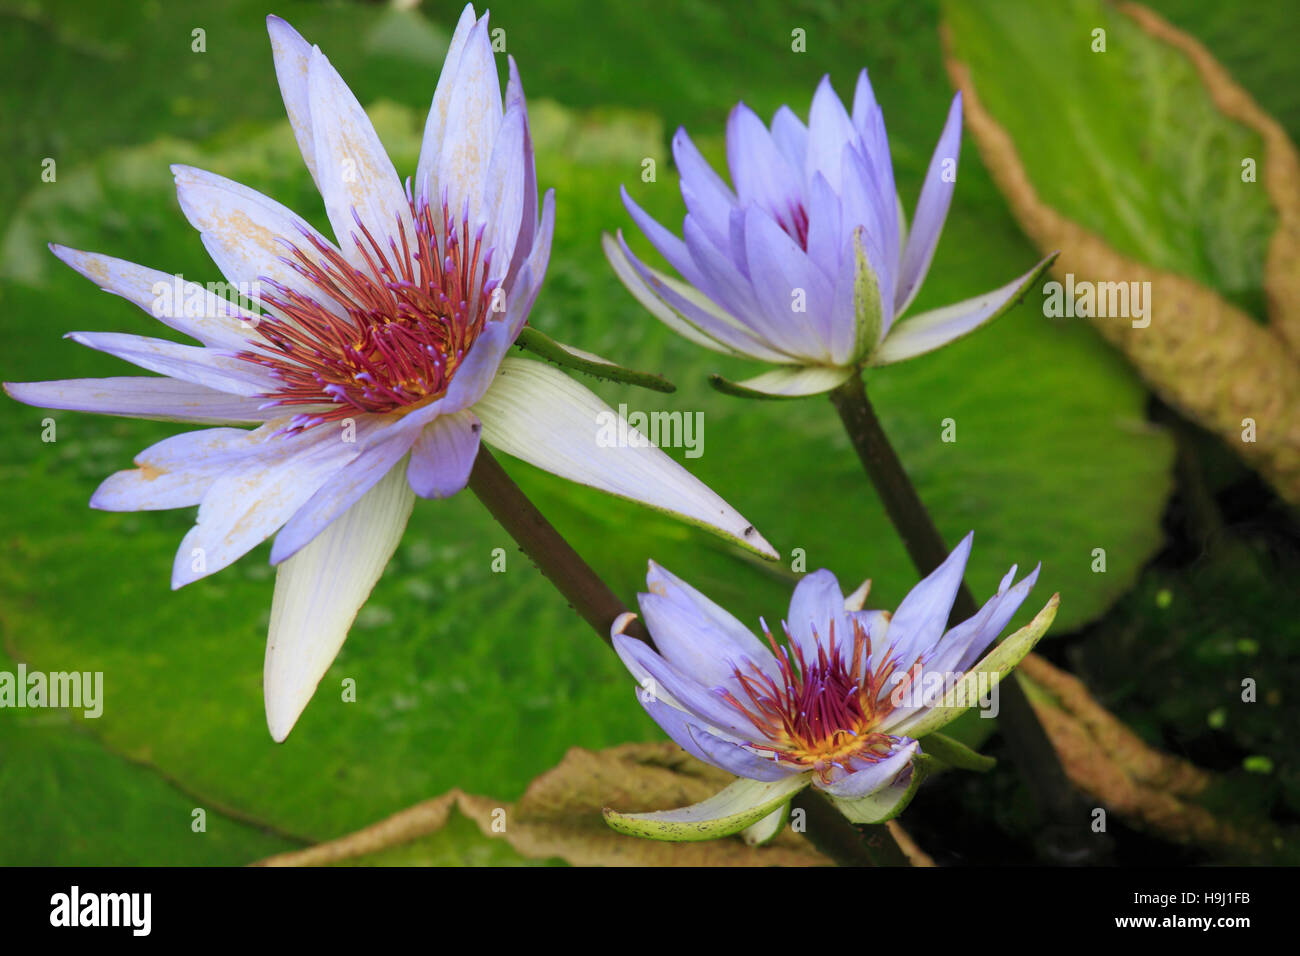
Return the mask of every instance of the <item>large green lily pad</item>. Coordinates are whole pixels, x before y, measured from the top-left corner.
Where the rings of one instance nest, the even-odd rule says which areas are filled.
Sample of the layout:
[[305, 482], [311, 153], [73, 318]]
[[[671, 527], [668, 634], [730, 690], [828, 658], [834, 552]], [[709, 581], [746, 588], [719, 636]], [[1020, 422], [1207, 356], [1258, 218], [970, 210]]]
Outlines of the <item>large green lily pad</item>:
[[[108, 704], [90, 730], [113, 751], [154, 766], [185, 789], [301, 840], [333, 837], [454, 786], [511, 800], [569, 749], [661, 738], [633, 700], [626, 674], [469, 495], [417, 506], [408, 536], [289, 742], [274, 746], [265, 729], [259, 683], [272, 580], [265, 547], [212, 578], [173, 594], [166, 586], [172, 556], [191, 513], [105, 514], [84, 507], [98, 480], [177, 427], [32, 409], [0, 403], [1, 475], [13, 506], [0, 511], [0, 614], [9, 644], [35, 667], [105, 671]], [[970, 579], [978, 595], [989, 593], [1009, 564], [1046, 564], [1033, 609], [1061, 591], [1060, 633], [1097, 616], [1121, 594], [1160, 541], [1158, 519], [1169, 488], [1170, 443], [1143, 422], [1144, 391], [1084, 325], [1044, 320], [1032, 297], [995, 326], [931, 356], [874, 373], [868, 388], [949, 540], [977, 529]], [[808, 570], [828, 565], [849, 585], [870, 574], [880, 606], [894, 606], [916, 579], [824, 399], [775, 404], [741, 402], [708, 389], [707, 372], [744, 376], [746, 369], [677, 340], [641, 310], [610, 273], [599, 251], [599, 231], [628, 224], [617, 198], [619, 182], [666, 222], [682, 213], [663, 143], [679, 117], [611, 108], [575, 113], [544, 101], [550, 89], [522, 63], [539, 140], [539, 179], [557, 189], [559, 213], [551, 272], [533, 317], [539, 329], [588, 350], [668, 375], [680, 388], [670, 396], [589, 381], [608, 401], [640, 410], [673, 409], [704, 415], [704, 454], [684, 462], [749, 517], [784, 554], [803, 548]], [[34, 184], [0, 240], [6, 380], [125, 374], [122, 364], [59, 339], [70, 328], [160, 334], [149, 318], [62, 268], [42, 248], [47, 239], [90, 248], [197, 278], [219, 278], [176, 206], [167, 163], [193, 162], [272, 194], [323, 227], [324, 217], [283, 122], [193, 142], [163, 137], [61, 166], [58, 184]], [[652, 556], [751, 620], [781, 617], [793, 577], [789, 564], [759, 567], [703, 533], [509, 462], [510, 469], [559, 527], [630, 602]], [[1026, 269], [1035, 259], [969, 148], [951, 218], [918, 310], [976, 294]], [[901, 68], [892, 89], [889, 58], [875, 80], [887, 107], [896, 102], [895, 156], [904, 198], [913, 202], [949, 93], [938, 76]], [[413, 169], [422, 113], [390, 104], [375, 113], [400, 169]], [[866, 51], [827, 30], [819, 34], [843, 89]], [[759, 99], [792, 95], [793, 79], [766, 85]], [[644, 157], [658, 159], [657, 183], [639, 180]], [[58, 422], [58, 442], [39, 440], [46, 415]], [[1107, 572], [1092, 572], [1094, 547], [1107, 550]], [[608, 98], [625, 105], [641, 96], [609, 86]], [[957, 442], [940, 441], [944, 418], [956, 420]], [[495, 547], [509, 555], [506, 573], [491, 570]], [[343, 679], [356, 679], [357, 702], [342, 700]], [[209, 57], [247, 58], [249, 50], [210, 50]], [[790, 71], [805, 98], [804, 61]], [[259, 78], [275, 92], [268, 55]], [[715, 156], [720, 142], [697, 130]]]

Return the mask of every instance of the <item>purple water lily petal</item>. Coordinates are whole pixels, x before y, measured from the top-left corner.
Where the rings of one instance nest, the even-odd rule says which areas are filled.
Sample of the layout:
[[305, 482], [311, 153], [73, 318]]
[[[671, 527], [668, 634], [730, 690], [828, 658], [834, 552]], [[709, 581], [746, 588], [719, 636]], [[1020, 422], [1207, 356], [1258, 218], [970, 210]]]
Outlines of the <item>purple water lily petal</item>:
[[721, 631], [736, 650], [764, 668], [772, 662], [771, 653], [767, 645], [730, 613], [697, 590], [651, 560], [647, 576], [647, 584], [652, 593], [660, 595]]
[[507, 109], [517, 106], [523, 117], [523, 137], [521, 147], [524, 175], [520, 228], [508, 274], [517, 275], [531, 252], [539, 221], [539, 198], [533, 144], [524, 93], [517, 65], [513, 56], [507, 56], [509, 76], [505, 99]]
[[672, 140], [673, 158], [679, 172], [681, 193], [689, 214], [695, 217], [717, 246], [722, 247], [728, 242], [730, 213], [736, 205], [736, 195], [704, 159], [683, 128], [679, 127]]
[[896, 315], [903, 313], [913, 300], [928, 270], [947, 216], [956, 182], [956, 165], [960, 151], [962, 120], [962, 105], [960, 90], [954, 98], [942, 133], [934, 151], [912, 221], [907, 243], [903, 255], [894, 311]]
[[783, 105], [775, 113], [771, 126], [771, 137], [793, 171], [797, 171], [801, 180], [805, 169], [808, 137], [807, 127], [788, 106]]
[[412, 490], [421, 497], [434, 499], [450, 497], [465, 488], [480, 445], [481, 424], [472, 411], [465, 410], [439, 416], [424, 427], [411, 449], [411, 456], [407, 471], [407, 477]]
[[830, 310], [834, 288], [788, 234], [763, 212], [754, 207], [748, 207], [745, 216], [745, 242], [751, 280], [765, 321], [763, 330], [768, 341], [776, 343], [787, 353], [818, 364], [830, 359]]
[[[821, 270], [828, 280], [835, 282], [839, 276], [842, 239], [841, 201], [823, 175], [819, 172], [814, 175], [809, 187], [809, 223], [807, 245], [807, 255]], [[846, 325], [851, 327], [851, 322], [844, 322], [833, 306], [831, 313], [835, 318], [837, 327]]]
[[909, 668], [917, 658], [932, 649], [944, 632], [962, 578], [973, 540], [973, 533], [968, 533], [941, 566], [915, 586], [900, 604], [890, 623], [890, 643], [901, 668]]
[[746, 644], [739, 643], [726, 631], [704, 618], [692, 606], [683, 606], [661, 595], [645, 592], [639, 596], [639, 604], [647, 627], [661, 655], [684, 673], [690, 674], [708, 688], [722, 687], [733, 692], [740, 690], [733, 675], [738, 671], [747, 674], [757, 665], [761, 667], [771, 656], [753, 638]]
[[1013, 566], [1001, 583], [997, 593], [971, 618], [957, 625], [945, 635], [937, 649], [932, 666], [957, 672], [965, 672], [979, 659], [1005, 628], [1036, 584], [1041, 568], [1038, 564], [1031, 573], [1013, 586], [1009, 586], [1017, 568]]
[[419, 432], [418, 428], [399, 428], [393, 434], [367, 448], [318, 489], [277, 534], [271, 550], [271, 564], [278, 564], [293, 556], [343, 515], [393, 469], [409, 451]]
[[645, 212], [628, 193], [625, 187], [620, 187], [620, 195], [629, 214], [655, 249], [688, 282], [698, 288], [702, 287], [701, 276], [684, 241], [662, 226]]
[[692, 715], [697, 721], [723, 735], [756, 742], [764, 739], [763, 734], [747, 719], [718, 694], [665, 660], [644, 642], [618, 634], [613, 639], [614, 648], [624, 663], [645, 689], [648, 677], [654, 682], [651, 689], [656, 696], [669, 698]]
[[738, 199], [742, 205], [755, 204], [765, 211], [790, 235], [805, 235], [807, 227], [801, 176], [797, 175], [773, 139], [772, 134], [754, 112], [742, 103], [734, 107], [728, 119], [726, 141], [728, 163]]
[[822, 78], [813, 97], [809, 118], [809, 132], [805, 172], [809, 180], [819, 171], [835, 189], [841, 189], [842, 156], [845, 147], [856, 135], [852, 122], [827, 75]]
[[850, 766], [843, 775], [829, 783], [824, 783], [814, 778], [814, 786], [842, 799], [860, 799], [891, 786], [901, 786], [905, 791], [907, 779], [899, 780], [900, 775], [909, 770], [913, 758], [919, 748], [918, 742], [907, 738], [895, 738], [894, 751], [890, 756], [875, 762], [860, 761], [855, 765]]
[[[699, 344], [778, 364], [849, 369], [904, 360], [936, 348], [996, 315], [1024, 289], [1018, 283], [946, 310], [934, 310], [892, 336], [892, 323], [909, 307], [929, 269], [951, 201], [961, 137], [961, 100], [955, 99], [931, 161], [910, 234], [906, 236], [884, 118], [865, 69], [857, 76], [851, 115], [825, 75], [813, 95], [806, 126], [787, 105], [779, 108], [768, 127], [742, 102], [729, 113], [725, 143], [734, 192], [704, 160], [682, 128], [673, 137], [673, 150], [687, 212], [681, 241], [638, 208], [628, 207], [639, 227], [690, 286], [727, 315], [698, 322], [680, 288], [666, 294], [643, 271], [613, 260], [620, 279], [647, 308], [685, 337]], [[855, 308], [860, 291], [873, 283], [859, 281], [859, 242], [870, 267], [879, 307]], [[647, 288], [688, 320], [685, 325], [647, 300]], [[809, 385], [806, 395], [833, 389], [842, 379], [828, 376]], [[806, 311], [791, 307], [791, 297], [806, 299]], [[753, 343], [735, 333], [736, 325], [753, 334]]]
[[729, 773], [755, 780], [771, 781], [783, 779], [799, 771], [791, 766], [761, 757], [737, 743], [710, 732], [684, 712], [638, 690], [638, 700], [649, 715], [679, 746], [698, 759]]
[[792, 640], [799, 649], [805, 661], [811, 663], [818, 659], [819, 647], [829, 650], [832, 630], [838, 647], [852, 641], [853, 635], [850, 616], [844, 607], [844, 595], [833, 573], [821, 568], [804, 576], [798, 583], [793, 592], [786, 622]]

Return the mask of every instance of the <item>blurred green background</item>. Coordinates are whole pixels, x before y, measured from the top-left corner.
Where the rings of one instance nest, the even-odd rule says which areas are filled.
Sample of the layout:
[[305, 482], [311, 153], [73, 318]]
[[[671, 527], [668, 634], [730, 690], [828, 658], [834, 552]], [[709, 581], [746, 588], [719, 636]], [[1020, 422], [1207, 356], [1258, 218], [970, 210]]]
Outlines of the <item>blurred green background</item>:
[[[92, 722], [61, 711], [0, 711], [0, 864], [237, 864], [340, 835], [453, 786], [511, 801], [569, 749], [662, 738], [634, 700], [628, 676], [471, 497], [420, 503], [397, 554], [288, 743], [273, 745], [264, 725], [260, 676], [273, 578], [265, 545], [224, 572], [172, 594], [168, 569], [193, 512], [102, 514], [85, 506], [97, 482], [178, 426], [34, 409], [0, 401], [0, 669], [104, 671], [105, 715]], [[660, 221], [677, 225], [683, 212], [667, 142], [679, 124], [718, 162], [727, 110], [740, 98], [767, 117], [784, 102], [804, 116], [818, 78], [828, 72], [843, 97], [866, 65], [885, 113], [901, 195], [911, 209], [953, 91], [940, 60], [938, 4], [922, 0], [716, 4], [679, 0], [585, 3], [554, 0], [491, 6], [528, 93], [541, 186], [557, 189], [556, 239], [548, 278], [531, 320], [551, 336], [674, 380], [672, 396], [588, 381], [611, 405], [704, 412], [704, 456], [682, 462], [736, 506], [787, 558], [781, 568], [759, 567], [705, 534], [507, 461], [511, 474], [628, 602], [652, 556], [749, 621], [780, 618], [789, 594], [791, 555], [836, 572], [847, 587], [872, 576], [874, 606], [893, 607], [916, 579], [825, 400], [750, 404], [713, 393], [705, 376], [758, 371], [692, 347], [661, 328], [617, 283], [599, 251], [600, 232], [630, 226], [617, 195], [621, 183]], [[1225, 810], [1291, 824], [1300, 805], [1291, 692], [1300, 673], [1295, 517], [1218, 442], [1153, 400], [1128, 365], [1081, 320], [1045, 320], [1034, 294], [993, 326], [941, 352], [869, 375], [871, 395], [948, 540], [976, 529], [969, 583], [985, 597], [1010, 564], [1045, 566], [1030, 612], [1059, 590], [1063, 607], [1045, 652], [1083, 677], [1099, 698], [1152, 742], [1226, 774]], [[50, 240], [203, 280], [220, 278], [177, 208], [168, 163], [210, 168], [275, 197], [325, 229], [323, 211], [284, 120], [263, 19], [274, 11], [323, 49], [368, 108], [401, 173], [414, 172], [420, 132], [459, 5], [327, 3], [0, 2], [5, 175], [0, 178], [0, 378], [15, 380], [130, 374], [124, 364], [61, 339], [70, 329], [160, 334], [149, 317], [82, 280], [45, 251]], [[917, 311], [997, 287], [1037, 261], [967, 137], [953, 209]], [[1295, 141], [1300, 138], [1300, 93], [1294, 58], [1295, 14], [1284, 4], [1257, 4], [1249, 17], [1207, 0], [1159, 0], [1151, 6], [1204, 41]], [[945, 862], [1030, 859], [1034, 825], [1020, 781], [1008, 770], [923, 790], [906, 819], [928, 850]], [[523, 859], [462, 820], [399, 862], [504, 863]], [[1200, 861], [1199, 851], [1169, 846], [1119, 827], [1119, 862]], [[1260, 309], [1259, 271], [1246, 267], [1222, 278], [1233, 301]], [[1242, 675], [1267, 685], [1257, 706], [1238, 704]], [[45, 416], [56, 419], [58, 442], [40, 441]], [[509, 552], [507, 572], [492, 573], [492, 550]], [[207, 811], [207, 832], [191, 832], [193, 809]], [[791, 52], [793, 29], [806, 31], [807, 53]], [[956, 420], [957, 442], [939, 440], [945, 418]], [[57, 181], [41, 181], [44, 158], [57, 161]], [[356, 680], [357, 702], [342, 701], [343, 679]], [[644, 158], [657, 161], [656, 181], [641, 181]], [[1106, 572], [1093, 572], [1094, 548], [1106, 549]], [[192, 51], [194, 29], [204, 30], [205, 52]]]

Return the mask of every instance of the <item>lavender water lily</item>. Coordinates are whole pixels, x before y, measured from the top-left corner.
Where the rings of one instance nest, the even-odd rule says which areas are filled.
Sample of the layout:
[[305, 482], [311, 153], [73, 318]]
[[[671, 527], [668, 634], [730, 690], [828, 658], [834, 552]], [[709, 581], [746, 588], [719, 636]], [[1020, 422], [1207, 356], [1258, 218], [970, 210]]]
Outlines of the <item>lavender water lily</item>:
[[[266, 716], [273, 739], [285, 739], [345, 640], [349, 627], [397, 546], [416, 498], [446, 498], [464, 489], [482, 441], [566, 478], [670, 512], [771, 558], [776, 554], [746, 519], [656, 448], [644, 444], [601, 447], [593, 422], [609, 409], [594, 394], [548, 364], [505, 355], [521, 334], [547, 268], [555, 214], [553, 191], [539, 199], [525, 97], [513, 58], [503, 101], [487, 21], [467, 5], [456, 27], [432, 101], [415, 176], [403, 184], [364, 110], [324, 54], [276, 16], [268, 19], [276, 73], [292, 128], [332, 224], [333, 241], [273, 199], [210, 172], [173, 166], [181, 208], [225, 278], [238, 288], [263, 288], [258, 314], [210, 294], [199, 311], [177, 296], [160, 309], [154, 289], [172, 286], [173, 276], [107, 256], [54, 246], [55, 255], [105, 289], [132, 301], [202, 346], [120, 333], [73, 333], [70, 338], [161, 375], [8, 384], [9, 395], [31, 405], [219, 426], [170, 437], [137, 455], [135, 468], [108, 477], [90, 501], [98, 509], [129, 511], [199, 506], [198, 519], [176, 553], [171, 582], [174, 589], [221, 570], [274, 534], [270, 560], [278, 566], [264, 670]], [[551, 357], [564, 358], [565, 348], [550, 342]]]
[[[828, 393], [850, 440], [919, 573], [936, 569], [949, 551], [868, 401], [862, 374], [869, 367], [885, 366], [931, 352], [1005, 313], [1042, 275], [1056, 257], [1049, 255], [1023, 275], [987, 293], [913, 316], [906, 316], [929, 271], [956, 188], [962, 126], [962, 94], [955, 94], [917, 199], [910, 230], [897, 189], [883, 114], [864, 68], [857, 78], [851, 109], [847, 109], [825, 76], [815, 92], [806, 125], [787, 105], [777, 110], [769, 126], [741, 102], [732, 110], [725, 135], [731, 186], [708, 165], [682, 128], [673, 137], [673, 151], [686, 210], [681, 239], [646, 214], [624, 190], [624, 203], [636, 224], [681, 279], [660, 272], [639, 260], [622, 237], [603, 237], [606, 255], [622, 282], [645, 308], [684, 337], [715, 352], [767, 362], [776, 368], [737, 383], [714, 374], [710, 382], [723, 392], [749, 398], [791, 398]], [[1056, 805], [1082, 807], [1070, 789], [1054, 751], [1017, 685], [1007, 687], [1005, 723], [1016, 763]], [[967, 614], [975, 611], [968, 589], [959, 585], [956, 605]]]
[[795, 397], [829, 392], [863, 367], [891, 364], [934, 350], [1003, 313], [1043, 274], [1053, 257], [991, 292], [899, 321], [911, 305], [929, 270], [948, 212], [956, 182], [962, 120], [960, 93], [954, 98], [927, 172], [909, 231], [896, 187], [883, 115], [864, 69], [858, 78], [850, 113], [825, 77], [815, 92], [807, 124], [783, 105], [768, 126], [742, 102], [731, 111], [725, 134], [730, 187], [707, 163], [682, 128], [671, 143], [687, 211], [680, 238], [654, 220], [623, 190], [624, 202], [637, 227], [685, 282], [643, 264], [622, 238], [603, 237], [606, 255], [622, 282], [644, 307], [676, 332], [706, 348], [779, 366], [750, 379], [736, 383], [714, 376], [715, 387], [750, 397]]
[[[671, 738], [696, 758], [737, 776], [736, 782], [702, 803], [677, 810], [645, 813], [604, 812], [610, 827], [629, 834], [663, 840], [704, 840], [746, 831], [760, 841], [778, 831], [792, 797], [809, 785], [823, 792], [843, 814], [856, 823], [879, 823], [899, 814], [916, 791], [929, 758], [924, 740], [960, 715], [1028, 653], [1054, 620], [1059, 598], [1054, 595], [1031, 622], [985, 654], [1025, 600], [1038, 578], [1038, 568], [1015, 584], [1016, 567], [1010, 568], [993, 596], [972, 616], [948, 630], [947, 623], [970, 552], [973, 535], [967, 535], [941, 566], [910, 591], [894, 613], [863, 609], [870, 582], [846, 597], [833, 574], [823, 569], [805, 576], [794, 590], [781, 644], [761, 621], [762, 641], [720, 605], [653, 563], [638, 602], [657, 651], [615, 629], [615, 649], [640, 685], [638, 701]], [[938, 756], [978, 767], [980, 757], [944, 739]]]

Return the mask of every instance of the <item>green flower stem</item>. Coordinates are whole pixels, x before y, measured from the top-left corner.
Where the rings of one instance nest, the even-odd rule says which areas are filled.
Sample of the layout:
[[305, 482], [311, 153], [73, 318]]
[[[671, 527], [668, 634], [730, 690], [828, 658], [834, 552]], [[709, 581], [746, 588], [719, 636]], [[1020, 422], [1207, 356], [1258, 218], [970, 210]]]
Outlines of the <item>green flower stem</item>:
[[[484, 446], [480, 448], [469, 479], [469, 487], [543, 574], [607, 644], [611, 644], [610, 629], [617, 617], [628, 610], [615, 594], [532, 503]], [[628, 635], [650, 642], [649, 636], [639, 618], [624, 629]]]
[[[534, 505], [489, 452], [481, 446], [470, 476], [468, 486], [556, 589], [607, 644], [611, 643], [610, 630], [614, 620], [629, 610]], [[845, 819], [823, 796], [808, 789], [795, 797], [794, 805], [805, 810], [807, 822], [806, 835], [817, 849], [841, 866], [910, 865], [885, 825], [858, 828]], [[639, 617], [623, 631], [654, 646]]]
[[[848, 435], [893, 524], [919, 573], [927, 576], [947, 558], [949, 550], [893, 448], [871, 406], [860, 374], [855, 374], [829, 394]], [[1058, 825], [1043, 848], [1058, 859], [1078, 862], [1104, 851], [1100, 841], [1084, 839], [1089, 810], [1066, 776], [1057, 754], [1017, 681], [1010, 680], [1000, 683], [1001, 726], [1013, 761], [1031, 790], [1039, 807]], [[975, 614], [979, 608], [963, 581], [954, 603], [951, 620], [962, 621]]]

